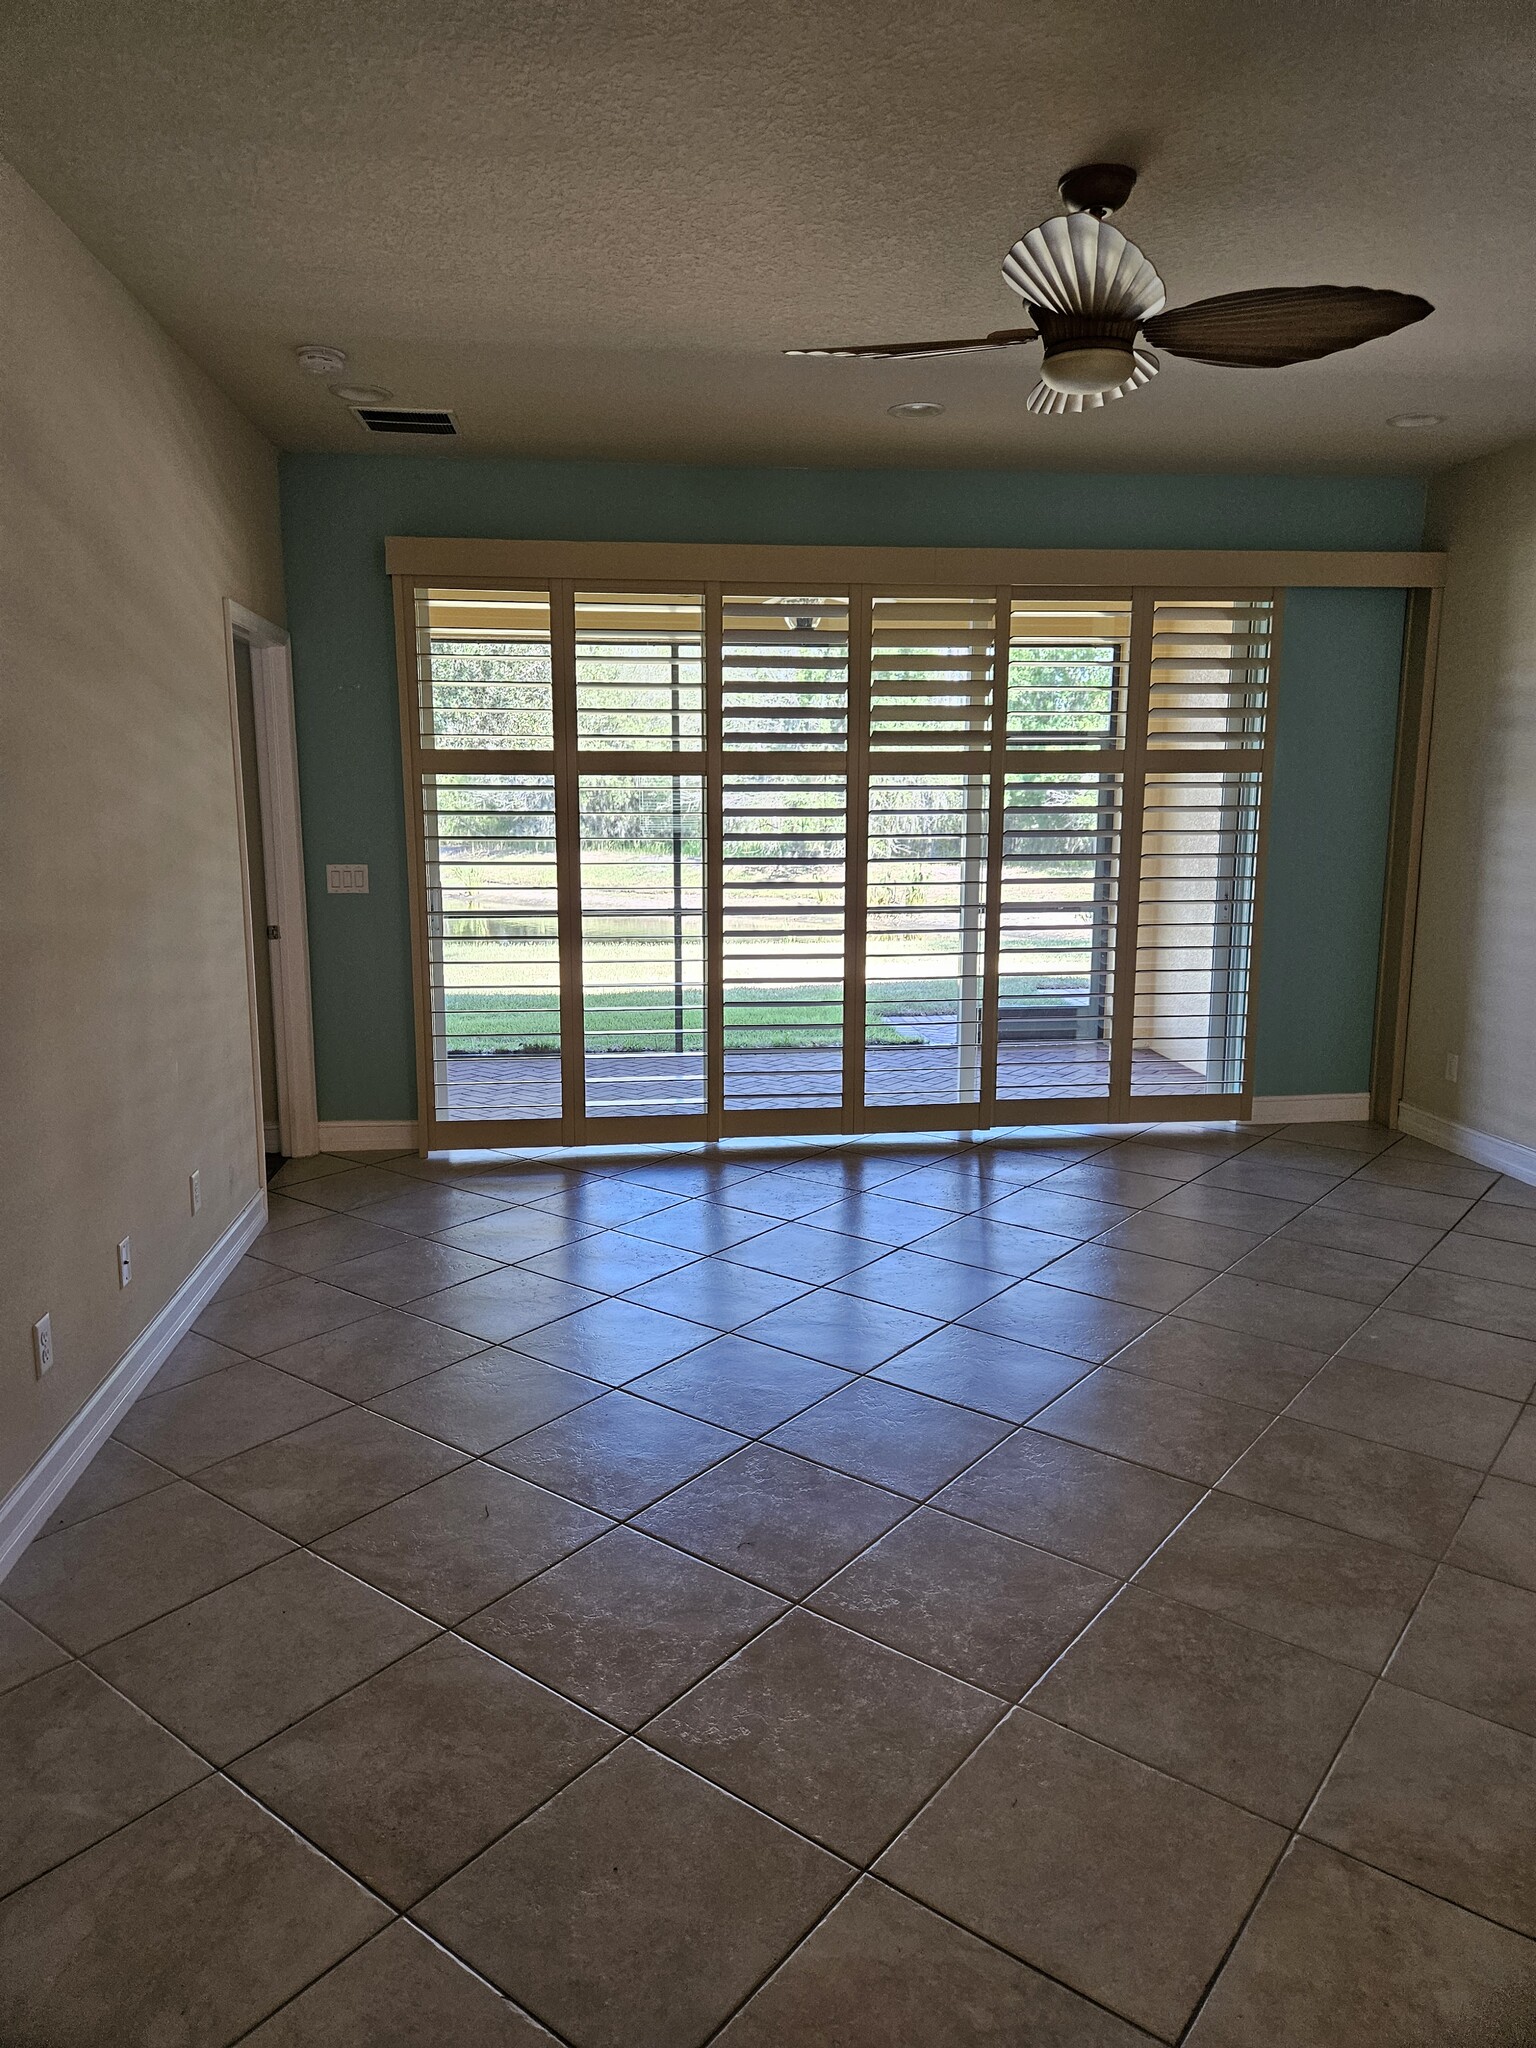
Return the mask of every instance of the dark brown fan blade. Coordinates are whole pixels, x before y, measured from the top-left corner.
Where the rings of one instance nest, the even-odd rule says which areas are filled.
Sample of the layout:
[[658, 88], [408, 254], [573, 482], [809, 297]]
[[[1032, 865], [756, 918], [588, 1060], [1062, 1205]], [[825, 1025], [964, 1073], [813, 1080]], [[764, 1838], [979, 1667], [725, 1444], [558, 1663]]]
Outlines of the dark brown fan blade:
[[1392, 291], [1360, 287], [1319, 286], [1256, 290], [1218, 296], [1158, 314], [1142, 324], [1147, 341], [1169, 353], [1212, 364], [1235, 367], [1278, 367], [1311, 360], [1357, 346], [1423, 319], [1435, 309], [1424, 298]]
[[883, 345], [857, 345], [842, 347], [791, 349], [783, 351], [788, 356], [878, 359], [909, 359], [921, 357], [949, 355], [1022, 346], [1039, 338], [1036, 330], [1029, 328], [995, 331], [981, 338]]

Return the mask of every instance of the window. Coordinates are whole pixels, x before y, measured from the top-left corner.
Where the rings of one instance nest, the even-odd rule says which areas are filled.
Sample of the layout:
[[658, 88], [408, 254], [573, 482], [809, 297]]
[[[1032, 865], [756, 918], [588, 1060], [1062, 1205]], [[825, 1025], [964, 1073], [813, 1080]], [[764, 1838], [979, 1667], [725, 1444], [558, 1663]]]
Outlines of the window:
[[1272, 593], [716, 584], [642, 589], [550, 579], [521, 588], [407, 586], [403, 617], [415, 621], [407, 736], [431, 1143], [566, 1142], [1238, 1113], [1247, 1101], [1251, 970], [1276, 612]]

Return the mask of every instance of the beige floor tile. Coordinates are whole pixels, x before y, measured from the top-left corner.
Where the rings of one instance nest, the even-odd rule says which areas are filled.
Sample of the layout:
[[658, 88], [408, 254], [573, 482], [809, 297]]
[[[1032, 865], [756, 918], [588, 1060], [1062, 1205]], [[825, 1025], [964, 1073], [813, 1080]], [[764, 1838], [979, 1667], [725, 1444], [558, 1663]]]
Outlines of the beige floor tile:
[[719, 2048], [937, 2048], [1131, 2048], [1151, 2038], [880, 1883], [864, 1877], [718, 2037]]
[[67, 1660], [67, 1653], [5, 1603], [0, 1600], [0, 1695]]
[[586, 1773], [421, 1904], [415, 1913], [420, 1922], [541, 2020], [586, 2048], [698, 2048], [833, 1902], [854, 1875], [847, 1865], [681, 1767], [629, 1742]]
[[1303, 1211], [1277, 1233], [1278, 1240], [1296, 1239], [1346, 1252], [1410, 1262], [1423, 1256], [1439, 1242], [1444, 1232], [1439, 1226], [1414, 1224], [1356, 1213], [1351, 1210], [1317, 1205]]
[[163, 1392], [152, 1392], [140, 1398], [118, 1424], [117, 1439], [183, 1476], [333, 1413], [344, 1405], [337, 1396], [256, 1360], [244, 1360], [226, 1370]]
[[1343, 1348], [1342, 1355], [1493, 1395], [1524, 1401], [1536, 1385], [1536, 1342], [1457, 1325], [1389, 1308], [1378, 1309]]
[[1491, 1470], [1495, 1476], [1510, 1478], [1528, 1484], [1536, 1484], [1536, 1408], [1525, 1407]]
[[700, 1476], [636, 1518], [638, 1527], [789, 1598], [801, 1598], [911, 1511], [910, 1500], [766, 1445], [753, 1445]]
[[1414, 1141], [1405, 1139], [1359, 1169], [1358, 1178], [1363, 1182], [1419, 1189], [1470, 1200], [1483, 1196], [1499, 1179], [1497, 1173]]
[[261, 1521], [305, 1544], [412, 1490], [464, 1462], [464, 1453], [366, 1410], [349, 1408], [200, 1472], [199, 1484]]
[[953, 1324], [896, 1356], [870, 1375], [873, 1382], [894, 1384], [1013, 1423], [1024, 1422], [1091, 1370], [1089, 1361]]
[[241, 1362], [245, 1354], [194, 1332], [188, 1332], [176, 1345], [144, 1391], [158, 1393]]
[[1232, 1270], [1240, 1276], [1377, 1306], [1412, 1268], [1403, 1258], [1378, 1257], [1320, 1244], [1291, 1235], [1276, 1235], [1238, 1262]]
[[1530, 1288], [1536, 1287], [1536, 1245], [1514, 1243], [1460, 1230], [1446, 1235], [1424, 1259], [1426, 1268], [1454, 1273], [1473, 1279], [1484, 1279]]
[[1499, 1397], [1449, 1385], [1357, 1359], [1339, 1358], [1330, 1362], [1291, 1403], [1289, 1416], [1406, 1450], [1486, 1471], [1505, 1441], [1519, 1413], [1518, 1405]]
[[1185, 1481], [1027, 1428], [1020, 1431], [935, 1497], [934, 1505], [956, 1515], [1093, 1568], [1122, 1577], [1134, 1572], [1201, 1498], [1199, 1488]]
[[176, 1475], [126, 1446], [110, 1438], [102, 1446], [53, 1515], [43, 1525], [39, 1533], [44, 1535], [169, 1484]]
[[269, 1261], [249, 1254], [241, 1258], [211, 1298], [214, 1305], [240, 1298], [291, 1276], [289, 1271]]
[[214, 1762], [226, 1762], [423, 1642], [433, 1633], [431, 1623], [306, 1552], [294, 1552], [93, 1653], [92, 1664], [117, 1687]]
[[1125, 1588], [1027, 1696], [1030, 1709], [1285, 1826], [1296, 1825], [1371, 1688], [1367, 1675], [1307, 1651], [1132, 1586]]
[[371, 1405], [378, 1412], [472, 1454], [487, 1452], [599, 1397], [605, 1390], [600, 1384], [501, 1347], [484, 1350], [375, 1398]]
[[342, 1289], [385, 1303], [403, 1304], [496, 1269], [497, 1261], [435, 1240], [401, 1236], [398, 1248], [380, 1250], [322, 1267], [320, 1277]]
[[876, 1873], [1067, 1985], [1170, 2040], [1184, 2025], [1285, 1843], [1282, 1829], [1018, 1708], [884, 1855]]
[[636, 1512], [743, 1446], [741, 1436], [616, 1389], [512, 1441], [493, 1454], [493, 1463], [615, 1519]]
[[1536, 1592], [1443, 1565], [1413, 1618], [1387, 1670], [1393, 1682], [1536, 1736]]
[[460, 1632], [498, 1656], [626, 1728], [638, 1727], [785, 1610], [782, 1599], [631, 1528], [615, 1528], [462, 1624]]
[[366, 1401], [485, 1350], [485, 1341], [391, 1308], [274, 1352], [268, 1362], [350, 1401]]
[[1434, 1270], [1423, 1264], [1413, 1270], [1391, 1297], [1391, 1306], [1400, 1310], [1530, 1341], [1536, 1340], [1536, 1290]]
[[900, 1387], [863, 1378], [855, 1380], [775, 1430], [769, 1440], [780, 1447], [878, 1485], [918, 1498], [931, 1494], [1011, 1433], [1011, 1424]]
[[1211, 1494], [1143, 1569], [1138, 1579], [1151, 1589], [1375, 1674], [1381, 1670], [1430, 1575], [1431, 1561], [1223, 1494]]
[[341, 1567], [449, 1626], [488, 1604], [609, 1527], [605, 1518], [494, 1467], [476, 1463], [465, 1466], [317, 1541], [316, 1549]]
[[375, 1303], [304, 1276], [291, 1277], [251, 1295], [206, 1307], [196, 1320], [195, 1331], [250, 1356], [259, 1356], [377, 1312]]
[[386, 1908], [226, 1781], [209, 1777], [0, 1903], [0, 1947], [8, 1961], [0, 1976], [0, 2036], [10, 2048], [95, 2048], [101, 2043], [229, 2044], [385, 1923]]
[[1339, 1171], [1319, 1166], [1289, 1164], [1264, 1155], [1257, 1146], [1209, 1170], [1200, 1177], [1201, 1188], [1248, 1193], [1305, 1204], [1318, 1200], [1344, 1177]]
[[1378, 1685], [1305, 1822], [1305, 1833], [1456, 1903], [1531, 1936], [1536, 1929], [1536, 1739], [1385, 1683]]
[[1457, 1228], [1472, 1234], [1477, 1234], [1507, 1242], [1529, 1245], [1536, 1244], [1536, 1211], [1528, 1206], [1498, 1199], [1497, 1189], [1466, 1212]]
[[1438, 1558], [1455, 1533], [1480, 1483], [1476, 1471], [1286, 1416], [1279, 1417], [1219, 1482], [1219, 1490], [1396, 1547]]
[[1232, 1330], [1324, 1352], [1334, 1351], [1365, 1319], [1370, 1310], [1363, 1304], [1226, 1272], [1179, 1305], [1181, 1319], [1209, 1323]]
[[407, 1656], [244, 1756], [232, 1771], [239, 1782], [338, 1862], [404, 1910], [619, 1741], [618, 1732], [478, 1649], [446, 1635]]
[[1191, 1481], [1211, 1485], [1267, 1426], [1268, 1415], [1262, 1410], [1102, 1366], [1033, 1418], [1031, 1427]]
[[1225, 1270], [1261, 1242], [1261, 1233], [1169, 1215], [1155, 1209], [1140, 1211], [1102, 1235], [1102, 1244], [1213, 1271]]
[[4, 1586], [10, 1604], [70, 1649], [81, 1653], [135, 1628], [290, 1550], [289, 1540], [189, 1484], [178, 1482], [33, 1542], [17, 1562]]
[[246, 2048], [385, 2048], [506, 2048], [554, 2048], [553, 2038], [406, 1921], [398, 1921], [355, 1952], [247, 2037]]
[[1009, 1700], [1016, 1700], [1115, 1591], [1116, 1582], [1108, 1576], [954, 1516], [924, 1508], [887, 1534], [810, 1598], [812, 1609], [885, 1644]]
[[1318, 1206], [1326, 1211], [1340, 1210], [1380, 1219], [1445, 1230], [1451, 1228], [1471, 1205], [1467, 1198], [1371, 1182], [1355, 1176], [1340, 1183]]
[[1176, 1315], [1164, 1318], [1115, 1357], [1115, 1370], [1134, 1372], [1200, 1393], [1278, 1414], [1325, 1363], [1324, 1353], [1209, 1324], [1187, 1321]]
[[596, 1303], [603, 1298], [589, 1289], [577, 1287], [517, 1268], [502, 1267], [420, 1298], [412, 1304], [415, 1314], [493, 1342], [514, 1342], [520, 1336]]
[[1448, 1553], [1449, 1563], [1536, 1591], [1536, 1487], [1492, 1476], [1485, 1481]]
[[209, 1766], [82, 1665], [73, 1663], [34, 1679], [0, 1698], [0, 1893], [13, 1890], [206, 1775]]
[[1296, 1841], [1255, 1912], [1187, 2038], [1188, 2048], [1362, 2048], [1461, 2048], [1517, 2048], [1536, 2001], [1536, 1944], [1322, 1846]]
[[273, 1265], [313, 1276], [341, 1261], [358, 1259], [370, 1253], [398, 1254], [407, 1250], [411, 1241], [403, 1232], [386, 1229], [346, 1213], [324, 1213], [314, 1222], [264, 1233], [254, 1248], [257, 1256]]
[[780, 1620], [645, 1728], [646, 1741], [850, 1860], [866, 1865], [1004, 1712], [1004, 1702], [801, 1609]]
[[1043, 1283], [1048, 1267], [1040, 1277], [1023, 1280], [971, 1311], [962, 1321], [963, 1328], [983, 1330], [1097, 1365], [1151, 1326], [1156, 1319], [1154, 1312]]
[[[1105, 1243], [1094, 1243], [1080, 1246], [1037, 1271], [1033, 1277], [1043, 1283], [1064, 1287], [1145, 1309], [1166, 1312], [1207, 1283], [1215, 1269]], [[1152, 1219], [1168, 1225], [1177, 1219]]]

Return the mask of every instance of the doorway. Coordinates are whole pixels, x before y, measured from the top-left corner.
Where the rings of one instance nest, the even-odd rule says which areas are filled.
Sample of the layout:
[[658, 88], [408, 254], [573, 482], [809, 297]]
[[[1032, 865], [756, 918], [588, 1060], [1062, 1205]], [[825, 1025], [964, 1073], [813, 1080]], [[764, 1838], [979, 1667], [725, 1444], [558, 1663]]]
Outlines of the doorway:
[[307, 931], [291, 677], [287, 636], [281, 629], [228, 600], [225, 609], [241, 864], [245, 888], [254, 1093], [263, 1158], [307, 1156], [319, 1150], [310, 1000]]

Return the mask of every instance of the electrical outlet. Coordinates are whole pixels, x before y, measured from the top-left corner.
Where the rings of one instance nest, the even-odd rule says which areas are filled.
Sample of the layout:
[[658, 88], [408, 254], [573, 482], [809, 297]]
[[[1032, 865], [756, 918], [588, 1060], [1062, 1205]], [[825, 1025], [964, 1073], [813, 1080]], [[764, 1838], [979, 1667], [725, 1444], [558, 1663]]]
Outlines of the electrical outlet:
[[53, 1346], [50, 1315], [46, 1313], [32, 1326], [32, 1335], [36, 1375], [40, 1378], [50, 1370], [53, 1363]]
[[1456, 1082], [1459, 1077], [1459, 1053], [1453, 1052], [1447, 1054], [1445, 1064], [1445, 1079], [1450, 1082]]
[[130, 1283], [132, 1275], [131, 1252], [131, 1238], [126, 1237], [117, 1244], [117, 1261], [120, 1288], [126, 1288]]
[[200, 1178], [200, 1169], [192, 1171], [189, 1179], [190, 1204], [191, 1212], [194, 1216], [199, 1213], [202, 1205], [202, 1194]]

